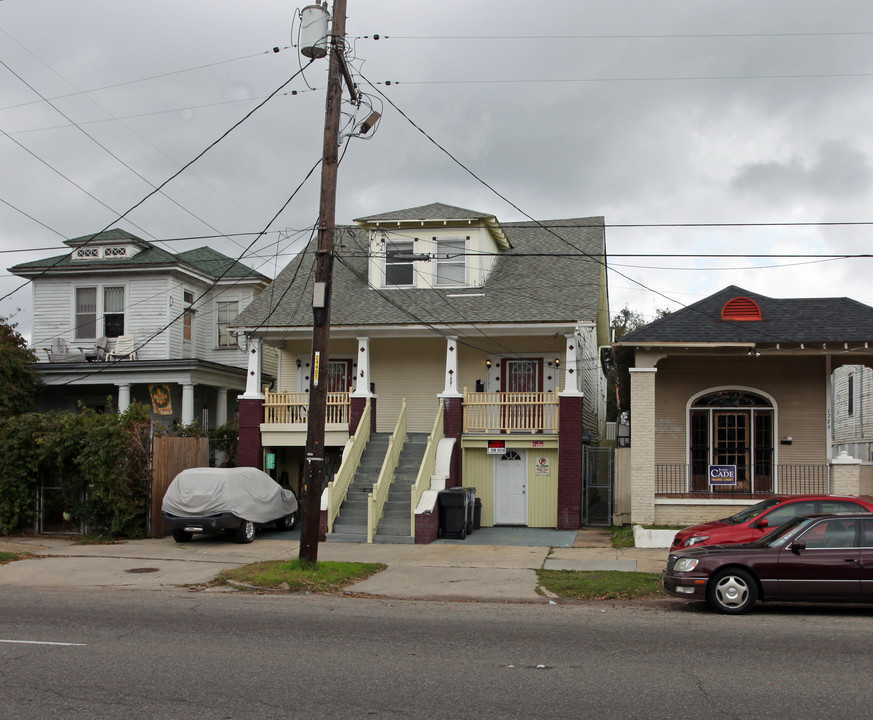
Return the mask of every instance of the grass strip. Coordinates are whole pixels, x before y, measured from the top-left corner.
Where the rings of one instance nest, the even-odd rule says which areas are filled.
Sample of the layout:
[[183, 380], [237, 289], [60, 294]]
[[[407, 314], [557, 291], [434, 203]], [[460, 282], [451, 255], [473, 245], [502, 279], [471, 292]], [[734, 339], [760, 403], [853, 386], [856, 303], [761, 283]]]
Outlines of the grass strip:
[[225, 582], [231, 580], [258, 588], [316, 592], [321, 593], [335, 593], [354, 583], [366, 579], [387, 567], [383, 564], [370, 563], [322, 561], [313, 566], [296, 559], [285, 561], [264, 561], [225, 571], [218, 577], [219, 581]]
[[4, 551], [0, 551], [0, 564], [2, 564], [18, 560], [25, 556], [25, 555], [18, 553]]
[[660, 583], [660, 575], [651, 573], [614, 571], [584, 571], [550, 570], [543, 569], [538, 571], [539, 580], [542, 587], [560, 597], [583, 600], [613, 600], [636, 599], [657, 596], [663, 593]]

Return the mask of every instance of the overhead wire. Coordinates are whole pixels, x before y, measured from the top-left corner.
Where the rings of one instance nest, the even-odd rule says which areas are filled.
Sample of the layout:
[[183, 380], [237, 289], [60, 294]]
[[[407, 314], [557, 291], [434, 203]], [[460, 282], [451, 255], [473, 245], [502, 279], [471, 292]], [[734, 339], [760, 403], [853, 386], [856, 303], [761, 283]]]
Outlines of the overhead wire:
[[[264, 100], [251, 110], [178, 170], [102, 229], [90, 236], [84, 243], [86, 245], [143, 204], [207, 153], [221, 142], [237, 128], [243, 124], [271, 99], [295, 79], [303, 71], [298, 71], [280, 85]], [[32, 281], [31, 279], [14, 290], [0, 297], [0, 301], [4, 300]], [[36, 277], [41, 277], [53, 267], [63, 260], [62, 256], [51, 266], [47, 268]]]

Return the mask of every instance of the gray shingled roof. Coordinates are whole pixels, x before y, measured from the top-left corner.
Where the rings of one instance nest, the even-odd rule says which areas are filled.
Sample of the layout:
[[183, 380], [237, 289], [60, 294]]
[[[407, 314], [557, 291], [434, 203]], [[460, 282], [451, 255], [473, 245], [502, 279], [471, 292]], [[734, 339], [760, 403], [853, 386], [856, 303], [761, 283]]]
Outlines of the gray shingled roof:
[[[617, 342], [622, 345], [661, 343], [729, 343], [738, 342], [771, 343], [824, 343], [873, 341], [873, 308], [849, 298], [807, 298], [777, 299], [751, 292], [736, 286], [730, 286], [704, 299], [672, 313], [620, 338]], [[725, 321], [721, 319], [722, 309], [727, 302], [735, 297], [749, 297], [760, 306], [762, 321]]]
[[28, 276], [56, 269], [74, 269], [86, 272], [93, 270], [104, 270], [108, 268], [185, 265], [213, 278], [221, 276], [231, 278], [259, 278], [267, 280], [266, 276], [241, 263], [209, 247], [203, 247], [175, 254], [162, 249], [149, 242], [118, 228], [114, 228], [98, 234], [83, 236], [65, 241], [70, 245], [76, 247], [90, 241], [103, 244], [107, 242], [133, 242], [145, 248], [134, 256], [88, 260], [71, 260], [71, 253], [19, 264], [8, 270], [14, 274]]
[[478, 211], [455, 207], [441, 203], [433, 203], [426, 205], [389, 212], [356, 219], [355, 222], [364, 222], [368, 223], [389, 221], [442, 220], [464, 220], [490, 218], [494, 216], [490, 213], [485, 213]]
[[[513, 248], [500, 251], [484, 288], [452, 289], [402, 289], [378, 290], [368, 287], [367, 231], [354, 226], [337, 227], [336, 236], [338, 249], [333, 274], [331, 321], [333, 327], [344, 326], [437, 324], [442, 325], [501, 323], [571, 323], [597, 320], [601, 272], [601, 262], [586, 255], [598, 256], [605, 252], [603, 217], [542, 221], [553, 233], [532, 222], [500, 223]], [[279, 275], [270, 287], [251, 303], [233, 323], [239, 327], [311, 327], [312, 275], [316, 240], [301, 253]], [[396, 218], [398, 213], [386, 213], [373, 217]], [[440, 215], [446, 206], [436, 204]], [[548, 257], [559, 253], [569, 255], [565, 257]]]

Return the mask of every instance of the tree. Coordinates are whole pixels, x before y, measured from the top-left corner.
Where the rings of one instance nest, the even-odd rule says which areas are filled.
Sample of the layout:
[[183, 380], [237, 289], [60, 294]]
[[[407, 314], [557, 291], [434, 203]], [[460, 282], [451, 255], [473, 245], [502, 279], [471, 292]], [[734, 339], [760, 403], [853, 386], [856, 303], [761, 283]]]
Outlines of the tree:
[[[620, 380], [619, 375], [620, 371], [612, 348], [604, 348], [601, 358], [603, 368], [607, 378], [607, 421], [615, 422], [621, 412], [628, 409], [619, 399], [618, 389]], [[613, 331], [613, 340], [617, 340], [649, 323], [642, 314], [632, 310], [626, 304], [611, 318], [611, 327]], [[656, 308], [655, 313], [656, 320], [670, 314], [670, 310], [666, 308]]]
[[27, 340], [16, 331], [17, 324], [9, 322], [8, 318], [0, 316], [0, 417], [8, 417], [32, 411], [35, 407], [35, 395], [41, 379], [31, 365], [37, 361], [36, 353], [27, 346]]

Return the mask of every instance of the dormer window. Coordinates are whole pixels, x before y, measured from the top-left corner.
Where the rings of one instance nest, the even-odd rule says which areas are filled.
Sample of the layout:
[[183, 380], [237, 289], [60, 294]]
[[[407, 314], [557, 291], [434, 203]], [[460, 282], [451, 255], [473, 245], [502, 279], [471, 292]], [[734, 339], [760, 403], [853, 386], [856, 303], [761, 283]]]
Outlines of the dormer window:
[[434, 243], [436, 247], [435, 266], [435, 286], [466, 286], [466, 239], [440, 239], [434, 238]]
[[410, 257], [415, 249], [412, 241], [392, 241], [387, 243], [385, 266], [385, 284], [389, 286], [414, 286], [414, 276], [413, 263]]
[[127, 246], [87, 246], [76, 249], [73, 257], [76, 259], [105, 259], [123, 257], [128, 257], [130, 253]]

